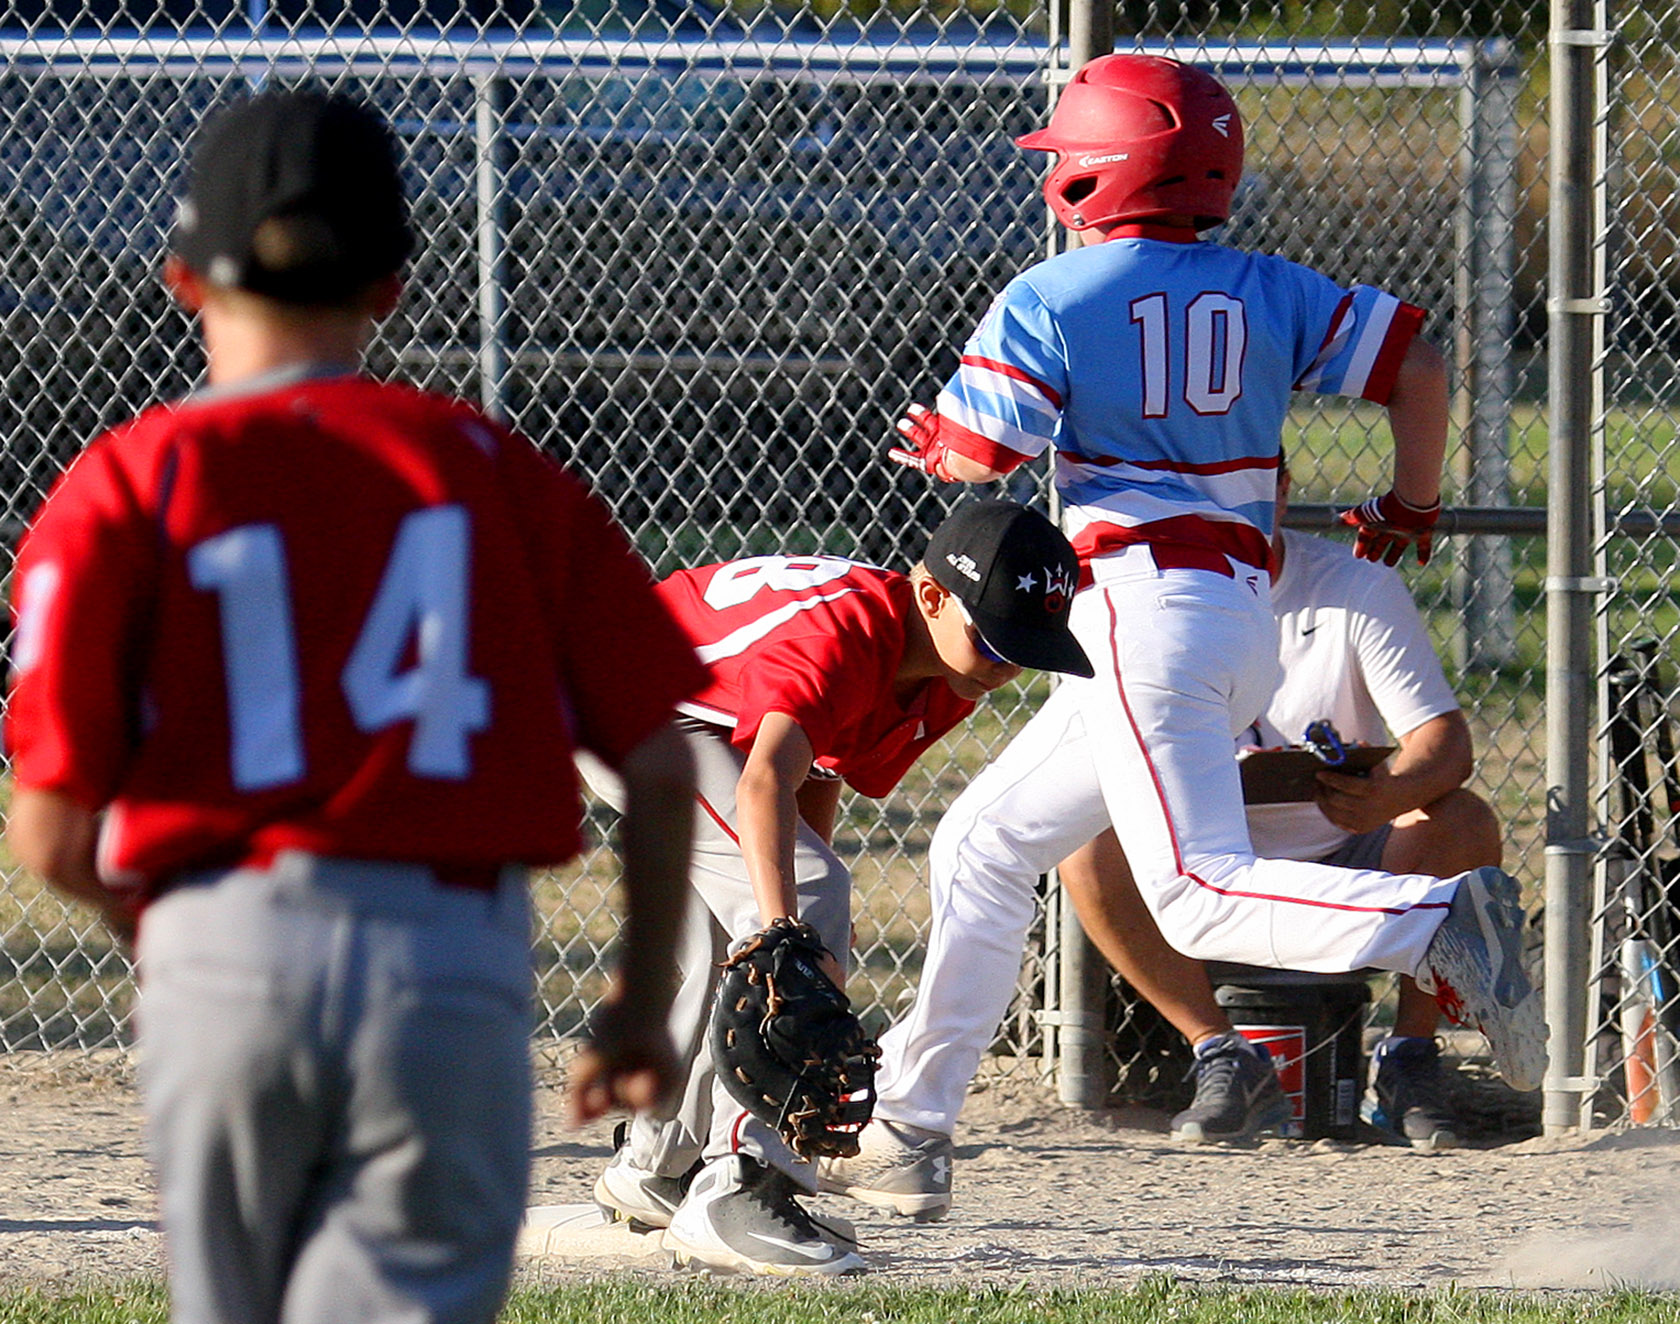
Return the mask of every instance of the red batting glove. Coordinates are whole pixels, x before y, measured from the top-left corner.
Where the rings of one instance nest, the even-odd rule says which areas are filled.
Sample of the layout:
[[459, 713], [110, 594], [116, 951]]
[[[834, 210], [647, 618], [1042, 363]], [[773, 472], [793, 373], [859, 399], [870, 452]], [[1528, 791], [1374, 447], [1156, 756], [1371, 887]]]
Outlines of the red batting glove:
[[1408, 546], [1415, 546], [1419, 566], [1426, 565], [1431, 557], [1433, 530], [1442, 509], [1439, 500], [1427, 507], [1413, 506], [1392, 490], [1382, 496], [1371, 499], [1354, 509], [1341, 513], [1340, 521], [1357, 530], [1354, 552], [1356, 557], [1396, 566]]
[[891, 462], [928, 474], [946, 482], [955, 481], [944, 466], [948, 448], [939, 435], [941, 419], [939, 414], [920, 404], [911, 404], [905, 417], [897, 421], [896, 428], [909, 444], [889, 448], [888, 458]]

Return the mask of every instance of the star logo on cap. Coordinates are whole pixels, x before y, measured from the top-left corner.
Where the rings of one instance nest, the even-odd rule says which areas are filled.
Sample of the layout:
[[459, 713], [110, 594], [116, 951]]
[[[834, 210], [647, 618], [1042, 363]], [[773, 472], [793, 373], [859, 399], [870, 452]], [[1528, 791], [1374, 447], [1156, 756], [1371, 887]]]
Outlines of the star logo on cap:
[[1035, 586], [1036, 582], [1035, 576], [1030, 572], [1025, 575], [1018, 578], [1017, 591], [1028, 592], [1032, 591]]

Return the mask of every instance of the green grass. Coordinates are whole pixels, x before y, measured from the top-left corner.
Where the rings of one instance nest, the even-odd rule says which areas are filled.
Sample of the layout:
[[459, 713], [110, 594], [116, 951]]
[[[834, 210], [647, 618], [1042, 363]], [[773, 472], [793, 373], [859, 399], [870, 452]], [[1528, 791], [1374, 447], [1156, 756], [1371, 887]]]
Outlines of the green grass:
[[167, 1295], [160, 1281], [138, 1280], [133, 1282], [104, 1286], [0, 1288], [0, 1324], [149, 1324], [167, 1321]]
[[[1371, 1290], [1333, 1291], [1189, 1285], [1164, 1276], [1149, 1276], [1132, 1288], [1095, 1290], [1045, 1289], [1026, 1285], [967, 1288], [911, 1288], [879, 1283], [799, 1284], [650, 1283], [641, 1279], [606, 1279], [579, 1285], [517, 1291], [501, 1318], [507, 1324], [850, 1324], [1212, 1324], [1680, 1324], [1680, 1297], [1628, 1291], [1538, 1296], [1447, 1289], [1412, 1293]], [[166, 1296], [159, 1284], [147, 1282], [104, 1288], [32, 1288], [0, 1290], [0, 1324], [163, 1324], [167, 1317]]]

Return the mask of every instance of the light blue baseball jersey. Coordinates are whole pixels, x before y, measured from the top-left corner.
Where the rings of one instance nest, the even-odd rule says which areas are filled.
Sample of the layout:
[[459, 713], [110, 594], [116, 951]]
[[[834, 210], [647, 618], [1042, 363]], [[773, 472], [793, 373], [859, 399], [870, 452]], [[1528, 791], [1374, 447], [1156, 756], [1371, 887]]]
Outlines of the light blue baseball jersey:
[[1208, 243], [1119, 236], [1045, 260], [1017, 277], [1000, 293], [964, 350], [959, 370], [940, 394], [941, 435], [954, 450], [995, 468], [1008, 468], [1053, 446], [1066, 530], [1083, 560], [1138, 542], [1210, 548], [1256, 566], [1267, 565], [1281, 433], [1293, 389], [1388, 401], [1401, 359], [1422, 321], [1423, 311], [1371, 286], [1348, 289], [1297, 263]]

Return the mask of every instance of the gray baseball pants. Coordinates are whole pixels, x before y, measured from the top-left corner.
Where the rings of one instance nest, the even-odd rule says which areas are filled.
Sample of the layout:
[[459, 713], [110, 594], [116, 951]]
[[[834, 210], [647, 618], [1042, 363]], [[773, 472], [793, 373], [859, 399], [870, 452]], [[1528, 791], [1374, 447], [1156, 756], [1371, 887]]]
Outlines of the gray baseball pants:
[[[688, 907], [679, 954], [680, 981], [668, 1026], [687, 1080], [674, 1118], [637, 1114], [629, 1130], [630, 1159], [637, 1167], [666, 1176], [681, 1176], [699, 1158], [711, 1159], [739, 1151], [787, 1173], [809, 1189], [816, 1189], [813, 1165], [795, 1154], [770, 1125], [749, 1116], [717, 1081], [705, 1039], [719, 965], [729, 944], [756, 933], [762, 926], [739, 844], [736, 790], [745, 761], [723, 728], [683, 717], [678, 723], [692, 752], [697, 770], [697, 804]], [[850, 950], [851, 874], [812, 828], [800, 822], [796, 835], [795, 872], [801, 919], [812, 926], [845, 968]], [[622, 790], [597, 762], [579, 760], [589, 786], [616, 808], [622, 808]]]
[[507, 869], [494, 893], [443, 886], [426, 867], [284, 854], [270, 867], [189, 876], [148, 907], [140, 931], [139, 1074], [151, 1153], [159, 1181], [175, 1324], [341, 1324], [368, 1321], [414, 1324], [490, 1324], [505, 1298], [528, 1185], [531, 1116], [529, 910], [523, 870]]

